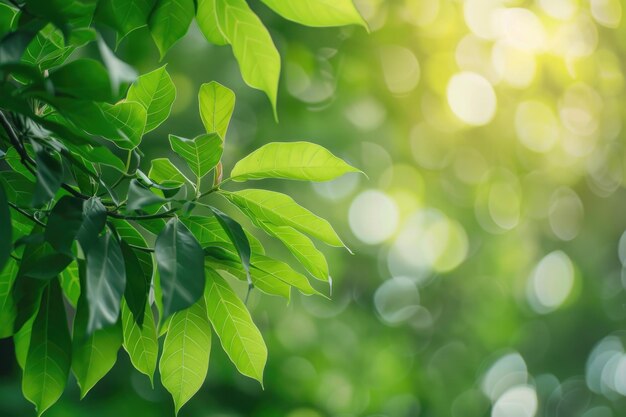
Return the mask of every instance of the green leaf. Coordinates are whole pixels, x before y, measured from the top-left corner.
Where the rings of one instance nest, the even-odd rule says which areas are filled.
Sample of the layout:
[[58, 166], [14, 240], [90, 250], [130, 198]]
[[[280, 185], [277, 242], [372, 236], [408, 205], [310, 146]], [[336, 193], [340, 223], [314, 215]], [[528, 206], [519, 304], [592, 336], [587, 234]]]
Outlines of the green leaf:
[[[269, 33], [261, 21], [250, 8], [245, 0], [213, 0], [214, 4], [209, 6], [204, 5], [198, 9], [199, 21], [215, 24], [219, 35], [214, 35], [210, 32], [204, 31], [205, 36], [211, 41], [216, 40], [224, 40], [232, 46], [233, 52], [238, 62], [243, 79], [250, 87], [265, 91], [276, 113], [276, 100], [281, 63], [279, 54], [273, 42]], [[205, 15], [212, 12], [215, 17]], [[206, 23], [200, 26], [206, 28]]]
[[308, 237], [289, 226], [276, 226], [270, 223], [262, 222], [254, 222], [270, 235], [282, 241], [287, 248], [302, 265], [316, 278], [323, 281], [329, 281], [328, 265], [325, 257], [322, 252], [317, 249], [313, 243]]
[[129, 211], [134, 211], [149, 207], [155, 207], [164, 203], [165, 200], [140, 184], [136, 179], [132, 179], [129, 185], [128, 194], [128, 200], [126, 209]]
[[4, 159], [11, 168], [14, 171], [26, 177], [29, 181], [34, 182], [35, 178], [33, 174], [22, 164], [21, 157], [15, 147], [11, 147], [7, 149]]
[[77, 155], [89, 162], [105, 165], [114, 168], [120, 172], [125, 173], [125, 167], [124, 163], [107, 148], [103, 146], [82, 145], [82, 146], [73, 145], [66, 142], [66, 146], [72, 153]]
[[122, 343], [122, 331], [121, 322], [117, 321], [114, 325], [97, 330], [91, 334], [86, 333], [89, 319], [88, 301], [84, 295], [79, 300], [73, 328], [72, 343], [72, 358], [71, 367], [80, 388], [82, 399], [96, 383], [110, 371], [117, 359], [117, 353]]
[[49, 69], [62, 64], [70, 55], [74, 50], [74, 46], [66, 46], [64, 40], [63, 33], [52, 24], [48, 24], [43, 28], [31, 42], [27, 48], [22, 58], [22, 61], [33, 65], [37, 65], [41, 70]]
[[138, 321], [138, 325], [142, 325], [142, 321], [144, 317], [144, 311], [146, 307], [150, 286], [150, 282], [143, 273], [142, 266], [135, 252], [127, 242], [123, 240], [121, 242], [121, 248], [124, 259], [127, 279], [124, 297], [128, 306]]
[[27, 277], [28, 276], [21, 276], [18, 270], [18, 276], [14, 282], [12, 292], [13, 302], [16, 307], [16, 314], [13, 328], [14, 332], [20, 331], [23, 326], [36, 315], [39, 310], [42, 294], [44, 290], [48, 285], [50, 281], [46, 281]]
[[55, 205], [49, 216], [45, 231], [45, 238], [56, 251], [72, 256], [72, 245], [82, 225], [83, 219], [83, 200], [69, 196], [63, 196]]
[[252, 289], [253, 285], [250, 274], [250, 262], [251, 250], [249, 242], [245, 233], [241, 225], [224, 213], [213, 207], [209, 207], [235, 248], [240, 259], [244, 270], [246, 273], [246, 277], [250, 291]]
[[216, 7], [216, 0], [198, 0], [197, 2], [196, 21], [201, 31], [208, 41], [216, 45], [228, 45], [228, 41], [221, 32], [218, 26]]
[[167, 119], [169, 115], [176, 96], [176, 90], [171, 78], [165, 65], [155, 70], [140, 76], [131, 86], [127, 95], [127, 100], [138, 102], [144, 107], [147, 113], [147, 119], [144, 133], [152, 131]]
[[145, 108], [140, 103], [127, 101], [125, 102], [120, 102], [114, 105], [103, 103], [103, 108], [105, 116], [113, 126], [117, 127], [121, 134], [116, 137], [106, 137], [115, 143], [120, 149], [131, 150], [137, 147], [140, 143], [143, 135], [147, 117]]
[[220, 191], [220, 193], [239, 208], [249, 218], [271, 223], [280, 226], [290, 226], [297, 230], [315, 237], [332, 246], [345, 246], [329, 223], [296, 203], [291, 197], [281, 193], [258, 189], [248, 189], [235, 192]]
[[[213, 257], [211, 253], [217, 248], [205, 248], [205, 265], [209, 268], [225, 272], [240, 280], [245, 281], [247, 277], [236, 254], [227, 252], [223, 252], [230, 258], [226, 259], [221, 259], [218, 257]], [[269, 295], [280, 296], [290, 301], [291, 290], [291, 286], [283, 281], [261, 271], [252, 269], [251, 275], [254, 286], [261, 291]]]
[[53, 198], [63, 182], [63, 167], [59, 161], [44, 148], [36, 149], [36, 157], [37, 171], [35, 188], [33, 192], [32, 203], [33, 207], [39, 207]]
[[88, 200], [84, 201], [82, 207], [82, 216], [83, 220], [76, 237], [80, 244], [83, 251], [87, 253], [98, 237], [105, 226], [107, 218], [106, 209], [98, 197], [93, 197]]
[[262, 255], [254, 255], [252, 262], [252, 275], [258, 277], [262, 277], [266, 280], [271, 277], [284, 282], [289, 285], [294, 287], [300, 291], [303, 295], [321, 295], [318, 291], [313, 288], [306, 277], [292, 269], [288, 264]]
[[20, 207], [27, 207], [31, 205], [32, 197], [34, 190], [34, 183], [29, 180], [24, 176], [19, 173], [11, 171], [0, 172], [0, 180], [6, 192], [8, 200]]
[[[202, 247], [213, 246], [217, 245], [221, 247], [225, 244], [233, 247], [231, 252], [236, 253], [236, 250], [230, 239], [217, 219], [213, 216], [189, 216], [181, 219], [181, 220], [189, 229], [194, 235]], [[252, 234], [245, 233], [253, 253], [264, 254], [265, 252], [261, 243]]]
[[20, 269], [19, 276], [34, 278], [40, 280], [50, 280], [58, 276], [72, 261], [72, 257], [67, 254], [58, 252], [47, 242], [34, 242], [26, 245], [20, 265]]
[[0, 240], [0, 270], [2, 270], [10, 258], [10, 256], [12, 249], [12, 225], [10, 211], [7, 196], [1, 182], [0, 185], [0, 235], [3, 237]]
[[170, 47], [187, 33], [190, 24], [194, 16], [194, 4], [193, 0], [159, 0], [149, 19], [149, 26], [151, 34], [159, 50], [161, 59], [163, 58]]
[[201, 178], [208, 174], [217, 164], [221, 158], [223, 150], [223, 144], [219, 135], [215, 133], [197, 136], [193, 139], [188, 139], [169, 134], [170, 148], [185, 160], [197, 178]]
[[22, 390], [26, 398], [35, 405], [39, 416], [59, 399], [65, 387], [70, 367], [71, 342], [60, 288], [57, 281], [52, 281], [44, 292], [41, 306], [32, 326], [31, 336], [22, 379]]
[[81, 291], [79, 272], [78, 264], [76, 260], [74, 260], [60, 273], [59, 278], [62, 290], [66, 298], [73, 307], [77, 306]]
[[87, 253], [86, 260], [86, 296], [89, 308], [89, 317], [87, 329], [87, 334], [91, 334], [95, 331], [116, 323], [118, 319], [120, 310], [120, 301], [125, 289], [126, 279], [123, 256], [119, 244], [111, 232], [107, 231], [103, 236], [99, 236]]
[[295, 1], [273, 0], [262, 0], [267, 6], [286, 19], [308, 26], [317, 27], [324, 27], [341, 26], [353, 24], [360, 25], [367, 28], [367, 25], [353, 4], [352, 0], [301, 0]]
[[205, 292], [205, 297], [208, 316], [224, 350], [235, 365], [240, 373], [255, 379], [262, 383], [263, 379], [263, 372], [267, 358], [267, 349], [260, 333], [243, 302], [239, 299], [224, 279], [217, 272], [207, 268], [207, 286]]
[[56, 92], [87, 100], [100, 101], [110, 101], [112, 98], [112, 89], [107, 70], [97, 61], [90, 59], [77, 59], [51, 72], [49, 77], [52, 82]]
[[[147, 244], [143, 236], [138, 232], [136, 228], [126, 221], [117, 219], [113, 219], [112, 222], [118, 234], [123, 240], [132, 245], [139, 247], [147, 247]], [[132, 250], [139, 260], [143, 276], [143, 280], [147, 283], [148, 287], [151, 285], [154, 271], [154, 265], [152, 255], [144, 251], [133, 249]], [[140, 317], [138, 320], [141, 321]]]
[[134, 317], [128, 305], [123, 300], [122, 307], [123, 343], [124, 349], [128, 352], [131, 362], [136, 369], [149, 377], [151, 384], [153, 383], [153, 378], [157, 363], [158, 351], [158, 344], [154, 316], [150, 307], [145, 308], [142, 327], [138, 323], [138, 319]]
[[155, 244], [155, 253], [163, 298], [163, 321], [174, 313], [192, 305], [201, 297], [205, 285], [204, 270], [204, 256], [202, 248], [186, 226], [176, 218], [172, 218], [159, 235]]
[[176, 187], [181, 187], [186, 182], [190, 182], [170, 160], [166, 158], [159, 158], [151, 160], [151, 166], [148, 176], [158, 184]]
[[16, 19], [15, 18], [18, 14], [18, 10], [12, 7], [7, 4], [2, 3], [0, 6], [0, 37], [13, 30]]
[[17, 276], [18, 270], [18, 263], [10, 257], [2, 269], [0, 269], [0, 339], [13, 335], [13, 329], [16, 312], [14, 300], [12, 293], [13, 285]]
[[118, 33], [117, 41], [118, 43], [131, 32], [139, 28], [147, 25], [148, 18], [157, 0], [101, 0], [98, 5], [97, 16], [98, 20], [114, 28]]
[[231, 179], [235, 181], [244, 181], [252, 179], [275, 178], [314, 181], [328, 181], [350, 172], [362, 172], [335, 156], [328, 150], [318, 145], [307, 142], [275, 142], [264, 145], [236, 163], [231, 173]]
[[235, 95], [233, 91], [214, 81], [201, 85], [198, 95], [200, 115], [207, 133], [211, 133], [216, 132], [224, 141], [235, 104]]
[[15, 352], [16, 360], [20, 368], [24, 370], [28, 353], [30, 343], [30, 339], [32, 331], [32, 326], [35, 319], [37, 315], [33, 315], [13, 336], [13, 340], [15, 348]]
[[202, 298], [191, 306], [174, 314], [169, 324], [163, 347], [163, 351], [159, 364], [162, 384], [172, 396], [175, 404], [175, 411], [177, 415], [182, 406], [199, 390], [205, 380], [208, 369], [211, 343], [211, 330], [204, 301]]

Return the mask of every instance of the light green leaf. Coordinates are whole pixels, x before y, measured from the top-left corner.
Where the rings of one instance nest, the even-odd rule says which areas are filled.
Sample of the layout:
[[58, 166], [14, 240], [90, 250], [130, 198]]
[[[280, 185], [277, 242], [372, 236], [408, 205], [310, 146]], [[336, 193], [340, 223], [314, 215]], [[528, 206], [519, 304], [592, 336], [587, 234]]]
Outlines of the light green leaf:
[[57, 281], [52, 281], [44, 292], [41, 306], [32, 326], [31, 336], [24, 368], [22, 383], [22, 390], [26, 398], [35, 405], [39, 416], [59, 399], [65, 388], [70, 367], [70, 360], [71, 344], [61, 292]]
[[173, 398], [175, 405], [176, 415], [185, 403], [199, 390], [205, 380], [208, 369], [211, 343], [211, 331], [204, 299], [201, 299], [187, 309], [177, 312], [171, 319], [163, 346], [163, 352], [159, 364], [159, 369], [163, 386], [169, 391]]
[[108, 118], [109, 122], [117, 128], [121, 134], [117, 137], [106, 137], [112, 141], [120, 148], [127, 150], [131, 150], [137, 147], [140, 143], [143, 135], [147, 117], [145, 108], [140, 103], [127, 101], [129, 102], [120, 102], [114, 105], [103, 103], [104, 115]]
[[38, 65], [41, 70], [48, 69], [61, 64], [65, 61], [74, 50], [74, 47], [65, 45], [63, 33], [51, 23], [44, 27], [30, 43], [22, 57], [22, 61], [34, 65]]
[[267, 6], [286, 19], [305, 25], [315, 27], [324, 27], [341, 26], [353, 24], [361, 25], [367, 28], [367, 25], [353, 4], [352, 0], [300, 0], [296, 1], [274, 0], [262, 0]]
[[294, 287], [300, 291], [303, 295], [320, 295], [320, 293], [313, 288], [306, 277], [292, 269], [288, 264], [262, 255], [255, 255], [252, 260], [252, 275], [266, 280], [271, 277], [284, 282], [289, 285]]
[[[259, 18], [250, 8], [245, 0], [214, 0], [214, 7], [206, 7], [201, 10], [203, 14], [200, 21], [207, 19], [211, 23], [215, 23], [222, 39], [232, 46], [233, 52], [239, 64], [241, 73], [244, 80], [251, 87], [264, 91], [267, 95], [276, 113], [276, 100], [281, 64], [279, 54], [273, 42], [269, 33]], [[205, 36], [211, 40], [220, 38], [209, 34], [205, 30]], [[203, 16], [211, 12], [215, 14], [215, 18]]]
[[150, 170], [148, 176], [157, 183], [163, 185], [180, 187], [186, 182], [191, 183], [168, 158], [158, 158], [152, 160]]
[[123, 300], [122, 307], [123, 347], [127, 352], [134, 367], [140, 372], [148, 376], [152, 385], [153, 383], [153, 378], [156, 367], [158, 354], [158, 344], [154, 316], [150, 307], [145, 308], [142, 326], [138, 325], [138, 320], [134, 317], [128, 305]]
[[204, 268], [204, 254], [201, 247], [193, 235], [179, 219], [172, 218], [159, 235], [155, 244], [155, 254], [158, 268], [163, 299], [163, 321], [174, 313], [189, 307], [201, 297], [205, 285]]
[[76, 261], [74, 260], [60, 273], [59, 278], [63, 293], [72, 306], [76, 308], [81, 292], [78, 265]]
[[91, 334], [97, 330], [116, 323], [118, 319], [120, 310], [120, 301], [125, 289], [126, 279], [123, 256], [118, 242], [111, 232], [107, 231], [105, 235], [98, 237], [86, 256], [86, 296], [89, 308], [89, 317], [87, 329], [87, 333]]
[[139, 102], [145, 109], [147, 113], [147, 119], [144, 133], [152, 131], [168, 118], [174, 101], [176, 96], [176, 90], [165, 65], [155, 70], [140, 76], [131, 86], [127, 95], [127, 100]]
[[271, 223], [280, 226], [290, 226], [297, 230], [315, 237], [332, 246], [345, 246], [329, 223], [296, 203], [291, 197], [281, 193], [258, 189], [248, 189], [235, 192], [220, 191], [220, 193], [239, 208], [249, 218]]
[[223, 150], [223, 145], [222, 140], [219, 135], [214, 133], [197, 136], [193, 139], [188, 139], [169, 134], [169, 139], [171, 147], [174, 151], [185, 160], [197, 178], [201, 178], [208, 174], [217, 164], [221, 158]]
[[12, 291], [13, 285], [18, 272], [18, 263], [10, 257], [8, 261], [0, 271], [0, 339], [12, 336], [13, 334], [13, 329], [16, 312]]
[[[216, 245], [222, 247], [225, 245], [233, 246], [231, 252], [237, 253], [229, 238], [217, 219], [213, 216], [190, 216], [180, 219], [194, 235], [202, 247], [212, 246]], [[245, 233], [250, 245], [252, 253], [264, 254], [265, 252], [263, 247], [259, 240], [249, 233]]]
[[266, 231], [269, 235], [281, 240], [286, 247], [303, 266], [316, 278], [323, 281], [329, 281], [328, 265], [325, 257], [322, 252], [317, 249], [313, 243], [308, 237], [289, 226], [276, 226], [270, 223], [262, 222], [254, 222], [261, 228]]
[[216, 10], [216, 0], [197, 0], [197, 7], [196, 18], [198, 26], [208, 41], [216, 45], [227, 45], [228, 41], [224, 36], [219, 29], [218, 24]]
[[159, 50], [161, 59], [165, 56], [170, 47], [187, 33], [190, 24], [193, 19], [195, 10], [193, 0], [158, 0], [156, 7], [152, 12], [149, 19], [149, 26], [151, 34]]
[[263, 146], [237, 162], [231, 173], [231, 179], [235, 181], [243, 181], [251, 179], [276, 178], [313, 181], [328, 181], [350, 172], [362, 172], [335, 156], [328, 150], [318, 145], [307, 142], [273, 142]]
[[122, 328], [119, 320], [114, 324], [98, 330], [89, 335], [87, 329], [89, 314], [86, 297], [82, 296], [79, 301], [76, 315], [74, 321], [72, 340], [72, 360], [71, 367], [80, 388], [82, 399], [96, 383], [110, 371], [117, 359], [117, 353], [122, 343]]
[[208, 316], [224, 350], [237, 368], [242, 374], [263, 382], [263, 372], [267, 358], [267, 349], [260, 332], [254, 323], [247, 309], [228, 284], [217, 272], [207, 268], [207, 284], [205, 292], [205, 297]]
[[198, 95], [200, 115], [207, 133], [211, 133], [216, 132], [224, 141], [235, 104], [235, 94], [229, 89], [214, 81], [201, 85]]

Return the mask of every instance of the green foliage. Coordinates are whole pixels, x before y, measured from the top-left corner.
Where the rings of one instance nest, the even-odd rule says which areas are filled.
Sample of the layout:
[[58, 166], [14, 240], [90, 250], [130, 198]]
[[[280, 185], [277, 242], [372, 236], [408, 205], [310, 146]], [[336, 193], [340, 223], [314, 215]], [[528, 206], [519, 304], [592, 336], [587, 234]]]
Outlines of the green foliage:
[[[230, 275], [266, 293], [289, 298], [292, 287], [307, 295], [319, 294], [306, 277], [286, 263], [272, 258], [249, 229], [213, 205], [217, 195], [222, 195], [242, 211], [254, 225], [283, 242], [312, 277], [328, 281], [328, 264], [305, 233], [335, 247], [343, 244], [328, 222], [303, 208], [286, 195], [264, 190], [227, 191], [223, 187], [230, 181], [269, 178], [326, 181], [357, 170], [317, 145], [302, 142], [269, 144], [236, 163], [230, 178], [222, 178], [222, 155], [230, 119], [235, 107], [235, 95], [231, 90], [213, 81], [202, 85], [199, 92], [200, 118], [207, 132], [190, 139], [169, 135], [170, 148], [181, 158], [171, 160], [164, 156], [146, 161], [140, 145], [145, 134], [161, 126], [169, 116], [177, 91], [165, 65], [138, 77], [134, 69], [115, 56], [94, 24], [110, 26], [119, 44], [133, 30], [146, 26], [162, 58], [185, 33], [194, 17], [210, 42], [231, 46], [246, 83], [267, 93], [275, 110], [281, 60], [268, 31], [244, 0], [197, 1], [187, 0], [146, 0], [38, 1], [0, 3], [0, 255], [0, 337], [14, 337], [17, 361], [23, 369], [23, 393], [42, 414], [63, 393], [71, 366], [83, 396], [114, 366], [119, 348], [123, 346], [136, 369], [153, 380], [158, 361], [163, 386], [172, 394], [177, 412], [201, 386], [207, 373], [212, 330], [219, 336], [224, 350], [240, 372], [261, 382], [268, 352], [247, 308], [221, 274]], [[266, 3], [284, 17], [314, 26], [362, 23], [349, 2], [334, 6], [329, 2], [310, 1], [308, 12], [296, 6], [290, 10], [274, 2]], [[71, 310], [69, 332], [64, 299]], [[165, 336], [160, 360], [158, 338]]]

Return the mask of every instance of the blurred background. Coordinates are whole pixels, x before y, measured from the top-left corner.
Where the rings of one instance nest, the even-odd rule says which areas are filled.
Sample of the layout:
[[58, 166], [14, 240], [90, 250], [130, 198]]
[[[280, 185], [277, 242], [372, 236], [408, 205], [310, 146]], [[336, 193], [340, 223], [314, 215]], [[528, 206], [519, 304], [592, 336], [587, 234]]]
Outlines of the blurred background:
[[[291, 193], [299, 203], [330, 219], [355, 253], [325, 247], [333, 278], [332, 301], [295, 295], [291, 303], [254, 292], [249, 305], [270, 349], [264, 388], [238, 374], [215, 340], [206, 385], [180, 412], [180, 417], [415, 417], [420, 416], [563, 417], [617, 417], [626, 415], [626, 158], [624, 147], [626, 28], [622, 0], [356, 0], [370, 27], [370, 35], [360, 28], [310, 29], [279, 19], [257, 0], [250, 3], [269, 27], [284, 60], [278, 107], [280, 122], [275, 123], [265, 95], [244, 86], [229, 48], [209, 46], [195, 26], [165, 59], [179, 91], [171, 119], [144, 139], [143, 149], [149, 156], [168, 154], [167, 132], [189, 137], [202, 132], [196, 93], [201, 83], [216, 80], [236, 90], [236, 112], [226, 141], [225, 172], [246, 153], [270, 141], [309, 140], [323, 145], [365, 171], [369, 177], [347, 176], [329, 183], [260, 182], [253, 185]], [[172, 400], [158, 382], [152, 391], [147, 378], [133, 370], [123, 350], [115, 367], [81, 402], [75, 382], [46, 416], [172, 416]], [[31, 406], [21, 397], [18, 368], [7, 351], [1, 359], [10, 376], [0, 378], [0, 416], [34, 416]], [[145, 28], [134, 33], [119, 46], [117, 53], [144, 73], [155, 68], [159, 56]], [[264, 240], [269, 251], [289, 259], [280, 244]]]

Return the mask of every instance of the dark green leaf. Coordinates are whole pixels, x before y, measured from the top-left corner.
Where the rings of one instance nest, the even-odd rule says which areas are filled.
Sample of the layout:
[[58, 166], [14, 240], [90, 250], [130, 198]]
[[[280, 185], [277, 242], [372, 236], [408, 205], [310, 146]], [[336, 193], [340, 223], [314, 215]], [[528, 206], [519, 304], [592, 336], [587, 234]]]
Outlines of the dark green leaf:
[[0, 172], [0, 182], [2, 183], [7, 196], [8, 200], [20, 207], [27, 207], [31, 205], [33, 192], [34, 192], [34, 183], [29, 180], [24, 176], [17, 172], [9, 171]]
[[139, 210], [148, 207], [162, 204], [166, 201], [162, 197], [158, 196], [151, 191], [140, 184], [137, 180], [133, 179], [129, 184], [128, 195], [127, 210], [132, 211]]
[[41, 243], [30, 243], [26, 245], [22, 258], [19, 275], [42, 280], [49, 280], [54, 278], [70, 264], [72, 257], [67, 254], [58, 252], [46, 241]]
[[78, 231], [76, 236], [82, 248], [83, 252], [87, 253], [91, 247], [98, 238], [106, 223], [107, 216], [105, 208], [98, 197], [93, 197], [88, 200], [83, 202], [82, 207], [82, 223]]
[[224, 213], [213, 207], [209, 207], [219, 222], [236, 249], [247, 277], [247, 281], [250, 289], [252, 288], [252, 281], [250, 275], [250, 261], [251, 251], [249, 242], [241, 225]]
[[120, 245], [124, 259], [127, 280], [124, 294], [124, 298], [130, 310], [140, 326], [142, 325], [150, 287], [150, 282], [143, 273], [142, 266], [135, 252], [127, 242], [122, 240]]
[[91, 334], [97, 330], [116, 323], [120, 312], [120, 302], [126, 286], [126, 276], [124, 266], [124, 261], [119, 244], [111, 232], [107, 231], [103, 236], [98, 237], [86, 256], [87, 269], [86, 278], [86, 296], [89, 303], [89, 320], [86, 333]]
[[8, 261], [0, 271], [0, 339], [13, 335], [13, 330], [16, 313], [16, 309], [13, 294], [13, 285], [18, 273], [18, 263], [10, 257]]
[[55, 205], [49, 216], [45, 231], [45, 238], [56, 251], [72, 256], [71, 248], [83, 222], [83, 200], [69, 196], [63, 196]]
[[45, 149], [36, 149], [37, 177], [32, 199], [32, 206], [39, 207], [53, 198], [63, 182], [63, 167], [59, 161]]
[[0, 240], [0, 270], [2, 270], [10, 257], [10, 254], [12, 250], [12, 225], [10, 211], [7, 196], [1, 182], [0, 185], [0, 234], [2, 237]]
[[36, 314], [39, 308], [42, 294], [43, 291], [50, 282], [24, 276], [20, 276], [18, 270], [18, 276], [14, 282], [12, 292], [12, 299], [16, 309], [16, 314], [13, 328], [14, 332], [20, 331], [25, 324]]
[[118, 43], [131, 32], [143, 26], [147, 25], [148, 18], [157, 0], [103, 0], [98, 3], [97, 17], [100, 21], [107, 24], [113, 28], [118, 32], [117, 41]]
[[193, 235], [177, 218], [172, 218], [167, 224], [156, 240], [155, 253], [160, 278], [160, 282], [163, 296], [163, 320], [167, 318], [176, 312], [187, 308], [196, 302], [202, 295], [205, 283], [204, 272], [204, 256], [202, 248]]
[[69, 95], [78, 98], [97, 101], [108, 101], [112, 100], [112, 89], [107, 70], [99, 62], [89, 59], [78, 59], [58, 68], [50, 73], [50, 78], [57, 92]]

